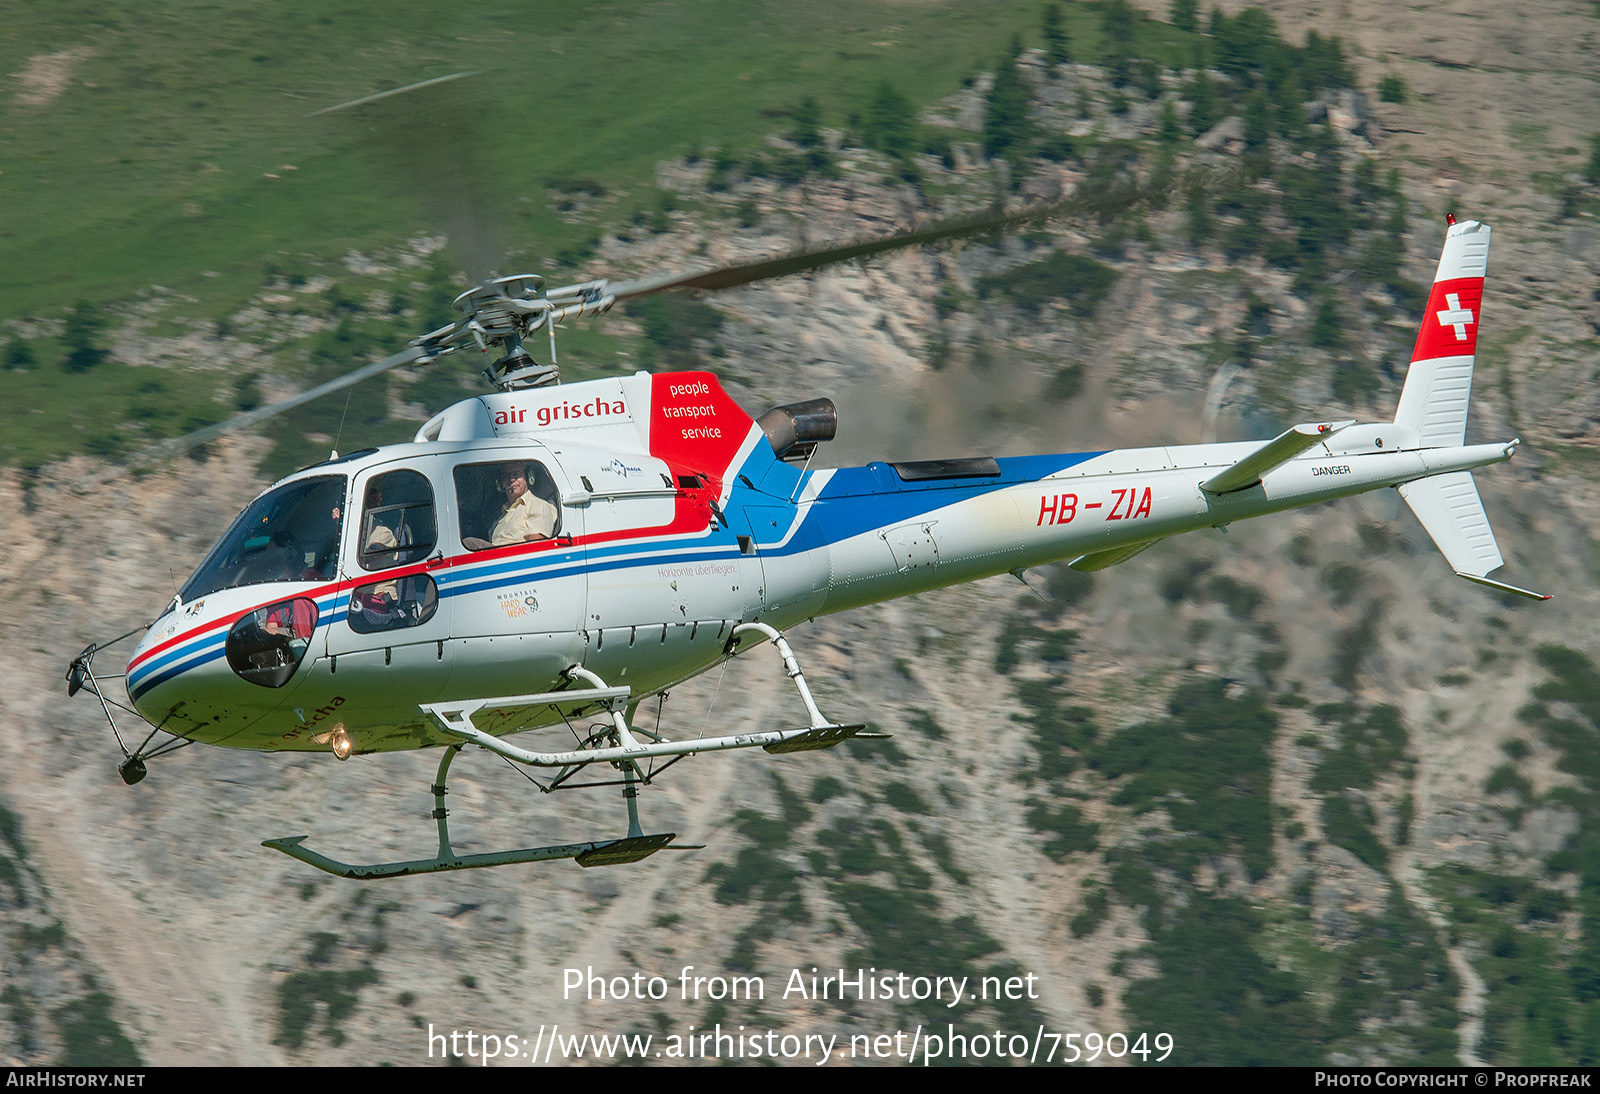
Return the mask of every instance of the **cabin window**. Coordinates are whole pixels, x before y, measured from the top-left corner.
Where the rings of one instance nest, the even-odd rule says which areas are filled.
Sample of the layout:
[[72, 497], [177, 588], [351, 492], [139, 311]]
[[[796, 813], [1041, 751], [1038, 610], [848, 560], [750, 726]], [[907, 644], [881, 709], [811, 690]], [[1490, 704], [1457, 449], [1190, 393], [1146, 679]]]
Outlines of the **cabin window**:
[[249, 682], [271, 688], [281, 687], [290, 679], [306, 654], [318, 619], [318, 607], [310, 598], [298, 597], [249, 612], [236, 621], [225, 639], [224, 652], [230, 667], [242, 678]]
[[456, 467], [454, 474], [460, 523], [462, 546], [474, 551], [552, 538], [560, 534], [561, 512], [558, 489], [548, 470], [538, 461], [521, 459]]
[[429, 555], [437, 540], [432, 489], [427, 479], [417, 471], [401, 469], [370, 478], [365, 489], [358, 563], [364, 570], [375, 571], [420, 561]]
[[275, 582], [324, 582], [333, 580], [337, 572], [340, 535], [348, 481], [342, 474], [301, 479], [275, 488], [256, 500], [240, 515], [178, 594], [185, 603], [222, 589]]
[[418, 626], [430, 620], [437, 610], [438, 600], [437, 586], [431, 577], [424, 573], [416, 573], [359, 587], [352, 591], [348, 612], [348, 622], [353, 631], [361, 635]]

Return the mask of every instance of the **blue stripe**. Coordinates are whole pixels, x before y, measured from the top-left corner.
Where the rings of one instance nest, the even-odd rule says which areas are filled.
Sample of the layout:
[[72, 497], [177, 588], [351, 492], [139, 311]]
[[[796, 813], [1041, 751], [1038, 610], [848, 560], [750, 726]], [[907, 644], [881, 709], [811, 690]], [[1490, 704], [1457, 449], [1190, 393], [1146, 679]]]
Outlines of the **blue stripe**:
[[[805, 522], [806, 536], [794, 536], [784, 548], [757, 544], [768, 557], [780, 557], [837, 543], [857, 535], [908, 521], [936, 510], [1009, 487], [1034, 482], [1099, 456], [1104, 452], [1004, 458], [999, 460], [1000, 475], [979, 479], [948, 479], [904, 483], [888, 463], [875, 462], [864, 467], [836, 469], [813, 503]], [[770, 500], [763, 494], [735, 489], [735, 496], [743, 493], [743, 505]]]
[[[1008, 487], [1039, 480], [1103, 454], [1103, 452], [1000, 458], [998, 476], [979, 479], [948, 479], [904, 483], [888, 463], [876, 462], [863, 467], [835, 469], [807, 512], [804, 535], [793, 535], [784, 546], [757, 543], [766, 557], [782, 557], [816, 549]], [[622, 542], [584, 551], [564, 552], [562, 558], [516, 558], [449, 569], [433, 573], [442, 600], [528, 582], [638, 567], [697, 561], [730, 561], [744, 557], [735, 543], [716, 543], [722, 535], [698, 531], [676, 536], [668, 543]], [[729, 497], [729, 510], [740, 513], [748, 506], [797, 508], [791, 501], [818, 472], [794, 470], [758, 443], [742, 466]], [[128, 677], [129, 693], [134, 699], [187, 670], [223, 657], [226, 635], [212, 634], [179, 646], [146, 663]], [[346, 592], [318, 600], [320, 625], [328, 625], [347, 611], [350, 596]], [[685, 552], [686, 541], [692, 538], [703, 549]], [[745, 481], [760, 482], [761, 489], [745, 485]], [[790, 536], [791, 524], [778, 537]]]

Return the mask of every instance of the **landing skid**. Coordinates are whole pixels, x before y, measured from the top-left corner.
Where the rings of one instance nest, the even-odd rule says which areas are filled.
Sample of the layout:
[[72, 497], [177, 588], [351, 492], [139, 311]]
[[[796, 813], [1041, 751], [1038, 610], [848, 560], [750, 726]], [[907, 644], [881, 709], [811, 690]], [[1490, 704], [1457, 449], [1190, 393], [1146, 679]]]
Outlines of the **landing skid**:
[[[883, 738], [885, 734], [864, 732], [865, 725], [832, 723], [819, 711], [784, 635], [762, 622], [735, 627], [727, 651], [732, 656], [744, 634], [759, 634], [775, 644], [806, 708], [810, 723], [807, 727], [674, 741], [629, 725], [636, 705], [628, 688], [610, 687], [591, 671], [575, 665], [567, 673], [568, 684], [580, 681], [590, 686], [551, 692], [421, 706], [421, 711], [458, 742], [447, 746], [432, 787], [440, 846], [434, 858], [360, 865], [349, 864], [303, 847], [306, 835], [265, 840], [263, 844], [327, 873], [352, 879], [374, 879], [570, 858], [584, 868], [637, 862], [661, 850], [698, 850], [699, 845], [671, 845], [677, 833], [645, 834], [639, 824], [637, 801], [639, 789], [677, 760], [697, 753], [755, 747], [777, 754], [827, 749], [853, 738]], [[617, 781], [570, 784], [567, 780], [594, 764], [619, 771], [628, 815], [628, 834], [622, 838], [458, 856], [451, 845], [445, 805], [446, 777], [455, 755], [469, 742], [526, 767], [556, 771], [545, 783], [529, 778], [543, 792], [586, 786], [617, 785]], [[578, 742], [578, 748], [557, 752], [533, 752], [510, 744], [474, 726], [473, 717], [481, 712], [545, 705], [559, 710], [604, 708], [612, 723]]]
[[[345, 863], [302, 846], [308, 835], [265, 840], [262, 844], [330, 874], [351, 879], [374, 879], [571, 858], [584, 867], [624, 864], [639, 861], [665, 848], [676, 838], [676, 833], [644, 834], [638, 824], [633, 778], [626, 779], [624, 793], [627, 798], [630, 827], [628, 835], [621, 838], [479, 854], [457, 855], [451, 846], [445, 803], [447, 773], [462, 745], [446, 747], [432, 789], [435, 800], [433, 815], [438, 824], [439, 848], [434, 858], [361, 865]], [[698, 846], [682, 845], [671, 850], [691, 850]]]
[[374, 879], [571, 858], [584, 867], [624, 864], [639, 861], [667, 847], [677, 834], [665, 833], [597, 842], [589, 842], [489, 853], [365, 865], [350, 865], [303, 847], [304, 835], [265, 841], [262, 846], [275, 849], [330, 874], [351, 879]]

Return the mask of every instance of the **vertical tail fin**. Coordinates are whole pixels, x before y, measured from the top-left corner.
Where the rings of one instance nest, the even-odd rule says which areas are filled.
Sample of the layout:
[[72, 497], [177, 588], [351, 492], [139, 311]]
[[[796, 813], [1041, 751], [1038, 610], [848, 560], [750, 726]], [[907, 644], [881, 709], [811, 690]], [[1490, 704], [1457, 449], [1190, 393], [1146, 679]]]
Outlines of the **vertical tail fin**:
[[1396, 424], [1416, 429], [1423, 447], [1459, 446], [1463, 445], [1490, 239], [1490, 227], [1475, 221], [1451, 221], [1396, 415]]
[[[1396, 414], [1396, 424], [1415, 431], [1421, 448], [1463, 447], [1489, 246], [1490, 227], [1474, 221], [1457, 223], [1450, 216], [1447, 235]], [[1400, 485], [1399, 492], [1457, 574], [1473, 582], [1534, 599], [1548, 600], [1549, 596], [1490, 579], [1486, 575], [1502, 566], [1502, 558], [1469, 470], [1434, 475]]]

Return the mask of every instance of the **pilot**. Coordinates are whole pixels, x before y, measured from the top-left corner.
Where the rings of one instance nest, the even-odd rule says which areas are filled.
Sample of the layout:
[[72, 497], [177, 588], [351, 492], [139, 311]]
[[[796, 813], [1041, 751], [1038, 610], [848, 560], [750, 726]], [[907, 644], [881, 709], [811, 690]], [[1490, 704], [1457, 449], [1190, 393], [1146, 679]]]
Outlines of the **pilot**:
[[553, 535], [558, 515], [554, 505], [534, 492], [530, 487], [536, 465], [518, 462], [503, 465], [498, 469], [497, 481], [507, 500], [504, 511], [491, 530], [491, 543], [496, 546], [547, 539]]

